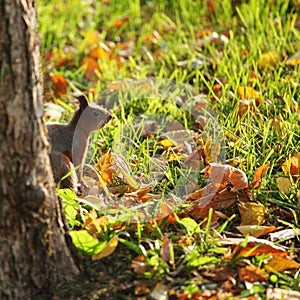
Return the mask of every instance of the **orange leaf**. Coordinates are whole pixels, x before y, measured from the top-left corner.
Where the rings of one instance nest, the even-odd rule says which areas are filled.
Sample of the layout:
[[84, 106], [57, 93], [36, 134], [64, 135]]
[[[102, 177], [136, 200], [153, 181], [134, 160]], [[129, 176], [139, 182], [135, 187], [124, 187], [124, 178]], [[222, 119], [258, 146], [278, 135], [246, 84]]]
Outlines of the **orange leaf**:
[[67, 85], [68, 85], [67, 81], [65, 77], [59, 74], [51, 76], [51, 80], [53, 84], [54, 92], [54, 94], [56, 97], [60, 97], [61, 95], [65, 95], [67, 91]]
[[266, 281], [268, 274], [264, 274], [264, 271], [261, 269], [255, 266], [249, 266], [249, 265], [243, 268], [239, 268], [239, 277], [241, 282], [247, 281], [250, 282], [257, 282]]
[[92, 58], [96, 60], [99, 59], [109, 59], [110, 57], [110, 55], [107, 50], [105, 50], [102, 46], [99, 46], [95, 47], [91, 50], [90, 51], [88, 55]]
[[276, 272], [281, 272], [285, 271], [289, 269], [299, 269], [300, 265], [296, 262], [293, 260], [289, 259], [285, 257], [280, 256], [276, 256], [265, 265], [264, 268], [269, 272], [278, 271]]
[[97, 72], [101, 73], [102, 72], [100, 67], [95, 59], [87, 57], [82, 60], [81, 65], [86, 65], [86, 68], [84, 76], [89, 80], [93, 81], [97, 81], [98, 79]]
[[233, 257], [250, 257], [263, 254], [277, 255], [286, 256], [288, 253], [285, 249], [279, 246], [278, 246], [271, 242], [266, 240], [253, 238], [254, 237], [249, 237], [249, 241], [245, 247], [242, 247], [242, 243], [236, 246], [234, 250]]
[[255, 170], [254, 176], [252, 184], [251, 184], [254, 189], [258, 189], [261, 185], [261, 181], [262, 179], [265, 175], [267, 171], [270, 164], [270, 162], [267, 162], [266, 164], [260, 167]]
[[130, 18], [129, 17], [127, 14], [126, 16], [124, 16], [120, 18], [115, 20], [113, 24], [113, 25], [115, 28], [119, 28], [123, 25], [128, 22]]

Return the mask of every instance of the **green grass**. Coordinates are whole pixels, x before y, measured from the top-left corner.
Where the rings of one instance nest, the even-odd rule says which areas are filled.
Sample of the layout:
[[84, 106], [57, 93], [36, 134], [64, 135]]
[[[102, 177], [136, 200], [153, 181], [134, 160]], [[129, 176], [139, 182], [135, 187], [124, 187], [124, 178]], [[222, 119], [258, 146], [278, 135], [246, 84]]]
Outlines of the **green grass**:
[[[207, 136], [196, 130], [191, 110], [194, 105], [193, 100], [184, 105], [179, 105], [170, 94], [147, 97], [147, 84], [141, 85], [143, 79], [149, 77], [160, 78], [165, 88], [170, 89], [169, 79], [179, 84], [191, 85], [196, 93], [204, 97], [214, 113], [219, 127], [211, 127], [223, 130], [227, 162], [236, 160], [236, 166], [245, 172], [250, 182], [257, 168], [271, 162], [260, 189], [252, 192], [253, 201], [261, 203], [267, 208], [266, 224], [290, 228], [298, 228], [299, 204], [299, 178], [293, 181], [290, 195], [279, 193], [276, 178], [285, 176], [281, 167], [286, 160], [300, 151], [299, 94], [300, 64], [288, 65], [285, 61], [300, 50], [299, 11], [299, 1], [265, 1], [261, 0], [237, 1], [216, 1], [213, 9], [203, 1], [80, 1], [38, 0], [38, 7], [40, 29], [42, 37], [41, 46], [45, 78], [53, 74], [61, 74], [68, 80], [67, 94], [80, 89], [93, 100], [95, 94], [113, 98], [110, 91], [111, 83], [135, 79], [126, 93], [116, 94], [124, 100], [114, 108], [114, 122], [93, 136], [88, 155], [90, 163], [96, 163], [102, 154], [110, 151], [123, 153], [132, 173], [132, 177], [144, 183], [152, 183], [154, 171], [165, 173], [164, 178], [152, 188], [151, 192], [167, 194], [176, 184], [181, 166], [180, 162], [154, 166], [152, 156], [159, 157], [164, 150], [158, 140], [159, 134], [152, 134], [146, 138], [140, 136], [139, 131], [135, 126], [139, 115], [149, 119], [151, 115], [163, 116], [181, 123], [185, 129], [192, 130], [198, 134], [197, 145], [202, 146]], [[215, 223], [210, 215], [205, 219], [196, 221], [188, 217], [182, 218], [182, 206], [176, 208], [177, 223], [168, 224], [165, 220], [161, 222], [131, 224], [132, 211], [123, 210], [123, 226], [118, 227], [118, 212], [104, 208], [98, 212], [98, 217], [105, 215], [113, 216], [105, 226], [98, 229], [98, 239], [91, 242], [100, 248], [117, 234], [121, 244], [112, 255], [99, 262], [94, 262], [92, 270], [99, 268], [114, 279], [113, 284], [106, 278], [88, 291], [80, 291], [74, 286], [66, 285], [65, 289], [79, 295], [93, 295], [98, 286], [99, 296], [116, 297], [121, 283], [145, 278], [148, 296], [158, 281], [168, 286], [171, 299], [196, 299], [206, 290], [220, 290], [220, 285], [214, 283], [213, 275], [228, 267], [232, 270], [229, 275], [237, 279], [237, 271], [240, 264], [261, 267], [272, 258], [266, 254], [252, 258], [238, 258], [230, 262], [228, 254], [233, 248], [219, 244], [219, 239], [224, 230], [236, 234], [240, 219], [236, 204], [223, 211], [229, 219]], [[227, 298], [259, 294], [264, 300], [266, 288], [271, 287], [299, 290], [299, 272], [271, 272], [279, 278], [275, 283], [270, 281], [255, 283], [251, 291], [247, 293], [243, 282], [237, 284]], [[96, 31], [99, 35], [98, 41], [111, 49], [110, 57], [98, 60], [101, 70], [96, 81], [84, 77], [86, 67], [80, 63], [97, 44], [88, 37]], [[74, 195], [60, 191], [72, 231], [82, 229], [84, 216], [91, 208], [89, 202], [79, 203]], [[254, 103], [253, 110], [247, 109], [243, 115], [239, 115], [240, 87], [253, 87], [259, 94], [259, 99]], [[144, 255], [147, 267], [143, 276], [127, 270], [136, 255]], [[46, 82], [49, 87], [48, 99], [57, 103], [58, 98], [69, 110], [64, 116], [65, 120], [70, 118], [73, 105], [66, 96], [54, 97], [52, 83]], [[118, 49], [129, 42], [133, 43], [130, 53], [122, 58], [122, 66], [117, 65]], [[161, 254], [166, 235], [172, 242], [170, 249], [170, 263], [163, 260]], [[285, 244], [291, 251], [295, 260], [299, 262], [299, 240], [295, 239]], [[64, 51], [71, 52], [72, 62], [59, 66], [55, 63], [62, 57]], [[122, 290], [123, 299], [131, 299], [136, 284]], [[198, 184], [202, 187], [207, 184], [207, 180], [197, 174]], [[127, 16], [129, 20], [118, 26], [115, 22]], [[186, 238], [186, 244], [179, 241], [181, 236]], [[203, 37], [205, 30], [209, 30], [207, 38]], [[49, 53], [53, 54], [53, 59], [48, 61]], [[115, 266], [115, 271], [109, 268], [110, 263]], [[132, 135], [125, 135], [129, 127]], [[175, 94], [181, 91], [171, 89]], [[219, 142], [216, 135], [213, 142]]]

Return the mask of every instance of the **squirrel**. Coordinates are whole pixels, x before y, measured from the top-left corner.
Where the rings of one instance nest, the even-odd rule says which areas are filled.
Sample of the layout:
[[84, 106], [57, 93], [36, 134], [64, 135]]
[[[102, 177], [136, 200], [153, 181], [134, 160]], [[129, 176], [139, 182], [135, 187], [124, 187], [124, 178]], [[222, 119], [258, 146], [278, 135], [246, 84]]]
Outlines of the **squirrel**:
[[[47, 124], [48, 135], [51, 146], [50, 159], [55, 182], [58, 183], [66, 174], [70, 173], [71, 174], [60, 182], [60, 188], [68, 188], [80, 194], [84, 192], [87, 187], [83, 179], [83, 164], [85, 159], [90, 133], [101, 128], [112, 118], [112, 115], [106, 110], [95, 104], [89, 103], [85, 95], [81, 94], [79, 95], [74, 95], [79, 103], [79, 107], [75, 112], [69, 123], [65, 124], [51, 123]], [[77, 170], [74, 172], [74, 167]]]

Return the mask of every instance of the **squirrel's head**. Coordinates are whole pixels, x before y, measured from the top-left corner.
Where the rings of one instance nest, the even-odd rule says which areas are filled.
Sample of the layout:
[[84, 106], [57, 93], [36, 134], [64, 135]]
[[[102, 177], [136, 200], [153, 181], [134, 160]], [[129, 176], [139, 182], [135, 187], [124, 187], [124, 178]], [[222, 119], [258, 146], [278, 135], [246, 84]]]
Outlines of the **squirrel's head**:
[[89, 133], [93, 131], [98, 130], [104, 126], [112, 117], [111, 113], [110, 112], [98, 105], [93, 103], [89, 103], [85, 95], [81, 94], [77, 96], [75, 96], [79, 103], [79, 107], [78, 112], [80, 116], [78, 120], [77, 125], [83, 131], [89, 134]]

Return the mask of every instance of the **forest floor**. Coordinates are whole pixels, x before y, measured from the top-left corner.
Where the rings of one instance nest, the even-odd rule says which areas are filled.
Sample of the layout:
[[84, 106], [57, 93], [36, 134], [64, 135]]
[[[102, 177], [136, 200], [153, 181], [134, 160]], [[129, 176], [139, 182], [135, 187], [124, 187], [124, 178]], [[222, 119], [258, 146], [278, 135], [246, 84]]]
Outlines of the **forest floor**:
[[91, 138], [86, 163], [96, 169], [98, 176], [86, 175], [90, 191], [82, 198], [67, 190], [56, 190], [62, 199], [74, 243], [83, 254], [85, 269], [78, 282], [61, 284], [55, 293], [55, 299], [270, 299], [300, 299], [300, 240], [299, 236], [300, 172], [300, 110], [299, 106], [300, 86], [300, 4], [299, 0], [199, 1], [186, 0], [172, 1], [154, 1], [76, 0], [72, 1], [38, 0], [38, 6], [43, 70], [45, 82], [45, 108], [47, 120], [65, 122], [70, 119], [75, 106], [70, 95], [78, 91], [85, 93], [90, 100], [102, 105], [112, 112], [113, 120]]

